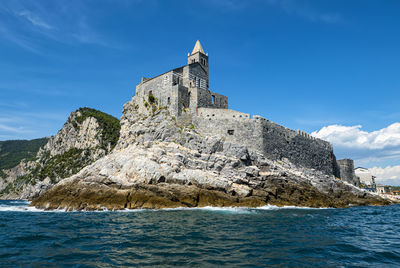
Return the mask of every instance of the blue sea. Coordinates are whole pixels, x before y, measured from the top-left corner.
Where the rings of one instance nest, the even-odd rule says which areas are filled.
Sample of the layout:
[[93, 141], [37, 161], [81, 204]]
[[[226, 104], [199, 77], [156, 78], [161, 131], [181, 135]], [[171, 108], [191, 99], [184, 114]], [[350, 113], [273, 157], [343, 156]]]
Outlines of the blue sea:
[[268, 206], [259, 209], [239, 208], [220, 209], [216, 208], [153, 210], [141, 210], [90, 212], [71, 212], [57, 211], [47, 212], [28, 207], [28, 202], [20, 201], [0, 201], [0, 267], [68, 267], [157, 266], [168, 267], [172, 266], [193, 267], [311, 267], [400, 267], [400, 205], [381, 207], [353, 207], [345, 209], [313, 209], [289, 207], [283, 208]]

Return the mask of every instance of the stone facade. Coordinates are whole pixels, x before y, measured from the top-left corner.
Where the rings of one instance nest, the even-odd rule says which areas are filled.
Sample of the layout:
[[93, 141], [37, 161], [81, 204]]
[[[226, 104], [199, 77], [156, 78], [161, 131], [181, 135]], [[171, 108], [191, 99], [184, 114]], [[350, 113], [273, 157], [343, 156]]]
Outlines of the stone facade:
[[[204, 52], [199, 41], [197, 41], [192, 53], [188, 54], [188, 64], [182, 67], [174, 69], [151, 79], [143, 78], [136, 88], [136, 96], [139, 112], [147, 110], [149, 95], [156, 97], [158, 106], [167, 108], [169, 112], [179, 120], [191, 123], [200, 134], [209, 135], [217, 135], [230, 142], [241, 144], [261, 152], [266, 156], [274, 160], [287, 158], [293, 163], [309, 168], [319, 170], [327, 174], [337, 174], [338, 177], [342, 176], [354, 184], [354, 177], [351, 173], [348, 166], [337, 163], [330, 143], [313, 137], [302, 131], [296, 131], [286, 128], [261, 117], [228, 109], [228, 97], [209, 91], [209, 57]], [[352, 165], [352, 171], [354, 174], [354, 166]], [[341, 167], [345, 169], [340, 172]]]
[[340, 173], [336, 175], [343, 180], [356, 186], [360, 186], [360, 180], [355, 174], [354, 165], [354, 161], [351, 159], [340, 159], [342, 160], [337, 160], [338, 172]]
[[365, 168], [361, 167], [359, 167], [355, 169], [355, 175], [359, 178], [361, 185], [362, 183], [365, 188], [373, 189], [376, 189], [375, 176], [373, 176], [369, 170]]
[[251, 117], [250, 114], [243, 113], [226, 109], [221, 109], [199, 108], [197, 114], [193, 118], [193, 122], [195, 129], [204, 134], [223, 136], [228, 141], [245, 145], [249, 148], [263, 152], [264, 155], [271, 159], [277, 160], [285, 158], [289, 159], [292, 163], [322, 171], [328, 174], [333, 174], [333, 163], [334, 159], [333, 150], [331, 144], [327, 142], [313, 137], [301, 131], [296, 131], [286, 128], [259, 116], [255, 115]]
[[157, 100], [159, 106], [168, 108], [169, 112], [174, 116], [178, 117], [188, 110], [192, 115], [196, 113], [197, 108], [201, 107], [218, 108], [228, 109], [228, 97], [209, 91], [208, 56], [204, 52], [198, 40], [192, 53], [188, 55], [188, 64], [182, 67], [177, 68], [163, 74], [150, 79], [148, 78], [142, 78], [141, 82], [136, 87], [136, 95], [140, 102], [139, 109], [146, 109], [146, 102], [148, 102], [149, 95], [153, 95]]

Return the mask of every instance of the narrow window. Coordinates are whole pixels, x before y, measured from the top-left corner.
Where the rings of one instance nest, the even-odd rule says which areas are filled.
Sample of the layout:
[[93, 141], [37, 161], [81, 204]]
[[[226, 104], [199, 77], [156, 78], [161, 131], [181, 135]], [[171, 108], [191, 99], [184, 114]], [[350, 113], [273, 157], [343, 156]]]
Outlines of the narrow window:
[[167, 102], [169, 106], [170, 103], [170, 97], [168, 97]]
[[229, 130], [226, 132], [230, 135], [233, 135], [234, 134], [234, 130]]
[[215, 97], [216, 96], [212, 95], [212, 104], [215, 104]]

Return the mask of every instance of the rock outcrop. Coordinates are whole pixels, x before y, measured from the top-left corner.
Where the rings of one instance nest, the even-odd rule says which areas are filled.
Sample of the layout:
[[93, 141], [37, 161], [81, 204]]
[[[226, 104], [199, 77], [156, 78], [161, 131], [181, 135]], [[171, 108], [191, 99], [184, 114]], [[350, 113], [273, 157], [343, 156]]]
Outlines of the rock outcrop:
[[87, 108], [82, 108], [70, 114], [68, 119], [56, 136], [51, 137], [45, 145], [38, 152], [35, 160], [31, 161], [23, 160], [20, 164], [13, 168], [5, 171], [7, 177], [1, 181], [0, 190], [0, 197], [6, 199], [29, 199], [39, 195], [51, 187], [62, 179], [75, 174], [84, 167], [92, 163], [98, 159], [108, 154], [115, 146], [118, 140], [120, 127], [119, 120], [109, 115], [93, 109]]
[[273, 161], [268, 159], [260, 152], [236, 143], [227, 142], [222, 136], [201, 136], [189, 122], [185, 125], [177, 123], [181, 121], [170, 116], [167, 110], [154, 105], [145, 113], [139, 113], [134, 98], [124, 105], [119, 142], [113, 151], [70, 177], [61, 181], [49, 190], [33, 200], [31, 205], [39, 208], [76, 210], [85, 209], [90, 210], [136, 208], [159, 208], [213, 206], [243, 206], [256, 207], [268, 204], [319, 207], [345, 207], [351, 205], [383, 205], [389, 202], [322, 172], [297, 166], [284, 159]]

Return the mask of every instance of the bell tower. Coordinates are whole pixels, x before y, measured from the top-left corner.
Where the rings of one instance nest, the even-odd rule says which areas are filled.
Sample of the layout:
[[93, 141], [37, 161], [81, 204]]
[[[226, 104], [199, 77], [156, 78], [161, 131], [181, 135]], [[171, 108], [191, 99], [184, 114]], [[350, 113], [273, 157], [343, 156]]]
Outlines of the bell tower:
[[191, 54], [188, 54], [188, 64], [191, 64], [197, 62], [203, 67], [207, 74], [207, 77], [209, 73], [208, 60], [208, 53], [204, 53], [204, 51], [199, 40], [197, 40], [195, 44], [194, 48]]

